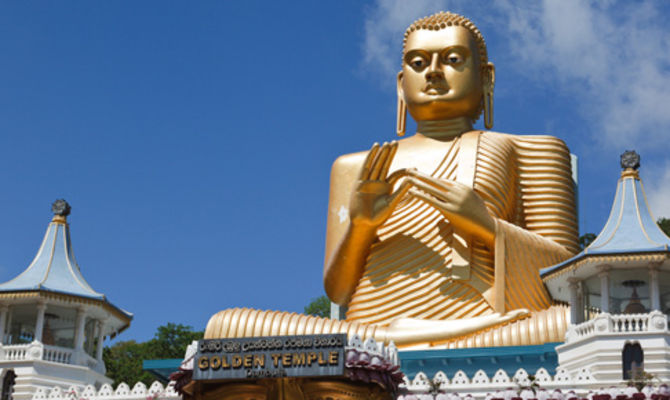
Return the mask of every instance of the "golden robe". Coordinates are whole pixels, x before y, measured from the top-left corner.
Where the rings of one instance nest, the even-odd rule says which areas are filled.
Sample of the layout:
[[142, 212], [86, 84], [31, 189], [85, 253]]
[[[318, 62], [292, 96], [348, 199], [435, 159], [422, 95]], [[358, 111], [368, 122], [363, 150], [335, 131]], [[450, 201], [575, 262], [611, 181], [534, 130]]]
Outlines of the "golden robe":
[[387, 325], [399, 318], [444, 320], [468, 318], [523, 308], [533, 311], [530, 318], [461, 337], [435, 341], [450, 347], [462, 347], [537, 344], [562, 340], [568, 323], [567, 307], [554, 305], [539, 276], [539, 270], [568, 258], [578, 250], [575, 198], [568, 148], [559, 139], [547, 136], [520, 136], [477, 131], [464, 134], [455, 141], [431, 176], [468, 184], [480, 195], [496, 222], [495, 248], [492, 252], [482, 243], [455, 232], [441, 213], [423, 201], [407, 196], [378, 231], [379, 240], [370, 249], [362, 277], [348, 305], [346, 322], [289, 313], [235, 308], [222, 311], [211, 318], [205, 334], [208, 338], [344, 332], [384, 340]]

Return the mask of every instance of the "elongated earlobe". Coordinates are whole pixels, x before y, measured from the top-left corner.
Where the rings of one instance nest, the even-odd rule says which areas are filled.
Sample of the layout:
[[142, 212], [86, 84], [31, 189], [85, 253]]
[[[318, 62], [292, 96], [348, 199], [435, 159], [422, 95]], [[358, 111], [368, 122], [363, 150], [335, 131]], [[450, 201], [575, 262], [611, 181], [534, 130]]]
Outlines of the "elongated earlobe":
[[484, 122], [486, 129], [490, 130], [493, 126], [493, 92], [484, 92]]
[[405, 135], [406, 130], [406, 126], [407, 106], [404, 100], [402, 88], [402, 83], [403, 73], [404, 72], [400, 71], [397, 76], [397, 115], [396, 132], [397, 136], [401, 137]]
[[406, 123], [407, 107], [401, 94], [398, 94], [397, 111], [397, 119], [396, 130], [397, 136], [401, 137], [405, 135], [406, 127]]
[[493, 126], [493, 110], [494, 102], [493, 95], [494, 97], [495, 75], [495, 66], [491, 63], [487, 63], [487, 72], [486, 77], [484, 81], [484, 85], [483, 89], [484, 93], [484, 122], [486, 129], [490, 130]]

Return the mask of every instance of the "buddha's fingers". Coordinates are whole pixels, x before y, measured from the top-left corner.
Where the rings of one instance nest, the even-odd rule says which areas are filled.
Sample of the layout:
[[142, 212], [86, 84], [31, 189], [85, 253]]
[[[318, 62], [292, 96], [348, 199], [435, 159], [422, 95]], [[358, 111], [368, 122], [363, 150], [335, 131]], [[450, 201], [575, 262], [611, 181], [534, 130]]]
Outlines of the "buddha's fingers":
[[388, 205], [389, 209], [394, 209], [404, 196], [412, 187], [411, 182], [405, 180], [396, 191], [389, 196], [389, 201]]
[[448, 181], [449, 180], [444, 180], [427, 175], [415, 169], [407, 170], [407, 175], [438, 188], [445, 192], [449, 192], [454, 185], [454, 182]]
[[394, 157], [397, 151], [398, 145], [397, 141], [392, 141], [390, 145], [390, 150], [388, 155], [385, 160], [381, 170], [380, 172], [379, 179], [385, 179], [387, 176]]
[[379, 143], [374, 143], [372, 147], [367, 154], [360, 173], [359, 178], [361, 181], [369, 179], [370, 172], [372, 164], [379, 149]]
[[446, 213], [451, 214], [452, 212], [448, 203], [439, 200], [434, 197], [414, 188], [410, 188], [408, 192], [410, 196], [412, 196], [421, 200], [432, 206], [436, 209], [442, 212]]
[[375, 159], [372, 165], [371, 169], [368, 180], [379, 180], [381, 173], [383, 167], [390, 152], [390, 144], [385, 142], [382, 146]]
[[388, 176], [387, 181], [392, 186], [400, 179], [407, 176], [410, 176], [411, 172], [411, 171], [415, 171], [415, 168], [412, 168], [408, 169], [404, 168], [395, 171]]
[[437, 199], [444, 203], [445, 205], [453, 203], [452, 197], [449, 191], [445, 191], [441, 189], [422, 182], [414, 178], [410, 178], [406, 181], [408, 181], [415, 187], [433, 196]]

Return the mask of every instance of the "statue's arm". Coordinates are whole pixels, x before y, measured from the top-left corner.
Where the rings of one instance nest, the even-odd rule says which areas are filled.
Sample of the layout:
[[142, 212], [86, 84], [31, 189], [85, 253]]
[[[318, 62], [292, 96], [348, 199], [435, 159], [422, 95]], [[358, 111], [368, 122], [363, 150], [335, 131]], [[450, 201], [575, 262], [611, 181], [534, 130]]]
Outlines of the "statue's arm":
[[370, 151], [341, 157], [334, 163], [331, 176], [331, 189], [328, 218], [326, 253], [324, 268], [324, 285], [328, 296], [335, 303], [342, 305], [347, 303], [361, 278], [370, 247], [377, 238], [376, 234], [377, 228], [383, 224], [409, 188], [409, 182], [401, 182], [394, 191], [394, 185], [406, 171], [397, 171], [390, 177], [388, 173], [397, 148], [397, 143], [393, 142], [380, 146], [376, 143]]
[[578, 228], [575, 190], [572, 174], [570, 155], [568, 148], [562, 140], [549, 136], [518, 136], [516, 142], [516, 146], [519, 186], [521, 194], [521, 204], [523, 211], [523, 227], [528, 231], [536, 234], [561, 246], [569, 252], [574, 254], [579, 250], [578, 243]]
[[375, 230], [352, 229], [349, 212], [350, 200], [357, 176], [365, 158], [365, 153], [357, 153], [339, 157], [334, 163], [331, 170], [330, 189], [327, 223], [326, 243], [324, 269], [324, 285], [327, 295], [333, 302], [344, 305], [352, 294], [360, 278], [370, 245], [375, 241]]

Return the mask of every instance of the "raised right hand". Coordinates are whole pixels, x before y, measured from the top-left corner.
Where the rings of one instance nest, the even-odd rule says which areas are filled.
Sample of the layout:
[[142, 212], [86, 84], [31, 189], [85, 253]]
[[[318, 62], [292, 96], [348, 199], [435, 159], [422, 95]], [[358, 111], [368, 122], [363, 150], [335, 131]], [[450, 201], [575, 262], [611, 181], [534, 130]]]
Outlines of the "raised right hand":
[[409, 182], [405, 181], [393, 192], [394, 183], [401, 174], [393, 174], [393, 177], [389, 177], [388, 173], [399, 143], [395, 142], [385, 143], [380, 147], [376, 142], [367, 155], [351, 196], [350, 203], [350, 220], [353, 227], [367, 229], [376, 229], [388, 219], [395, 207], [410, 188]]

